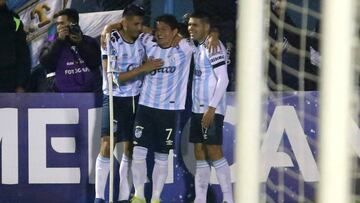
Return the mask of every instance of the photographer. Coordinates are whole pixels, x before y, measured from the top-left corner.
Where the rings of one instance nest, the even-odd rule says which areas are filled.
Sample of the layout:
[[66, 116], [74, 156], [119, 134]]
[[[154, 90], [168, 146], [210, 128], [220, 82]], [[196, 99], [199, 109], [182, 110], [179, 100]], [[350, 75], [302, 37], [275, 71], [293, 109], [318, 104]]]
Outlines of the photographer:
[[59, 92], [102, 92], [102, 78], [100, 69], [101, 61], [101, 55], [100, 48], [95, 39], [82, 34], [81, 28], [78, 24], [79, 20], [79, 15], [77, 11], [73, 9], [64, 9], [55, 14], [57, 33], [57, 39], [53, 42], [47, 43], [40, 53], [40, 63], [47, 71], [49, 73], [55, 72], [54, 91]]

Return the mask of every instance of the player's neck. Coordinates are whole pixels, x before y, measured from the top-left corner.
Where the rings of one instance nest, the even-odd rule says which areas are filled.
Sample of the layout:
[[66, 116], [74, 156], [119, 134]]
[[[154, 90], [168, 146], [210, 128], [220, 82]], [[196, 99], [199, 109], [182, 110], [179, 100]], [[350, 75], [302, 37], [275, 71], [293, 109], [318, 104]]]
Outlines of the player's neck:
[[198, 40], [199, 44], [203, 44], [205, 42], [209, 35], [208, 34], [202, 37], [202, 38]]
[[124, 41], [130, 43], [134, 43], [135, 39], [134, 39], [125, 32], [127, 31], [121, 30], [120, 29], [120, 34]]
[[158, 42], [159, 47], [163, 49], [166, 49], [171, 47], [171, 43], [163, 44], [159, 44]]

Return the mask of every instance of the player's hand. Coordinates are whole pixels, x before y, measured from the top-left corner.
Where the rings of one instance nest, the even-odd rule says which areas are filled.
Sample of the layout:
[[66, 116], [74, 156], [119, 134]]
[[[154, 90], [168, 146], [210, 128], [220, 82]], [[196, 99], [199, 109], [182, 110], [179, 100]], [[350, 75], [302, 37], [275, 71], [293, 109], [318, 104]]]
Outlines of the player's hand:
[[68, 37], [70, 35], [69, 31], [69, 27], [67, 26], [60, 26], [58, 29], [58, 38], [62, 40], [65, 40], [67, 36]]
[[165, 64], [164, 63], [162, 59], [148, 59], [141, 67], [144, 72], [147, 73], [148, 73], [161, 67]]
[[273, 42], [272, 44], [271, 42], [270, 48], [270, 52], [274, 57], [278, 59], [282, 53], [283, 51], [283, 43], [277, 42]]
[[218, 52], [221, 48], [220, 46], [219, 33], [217, 32], [210, 32], [209, 37], [209, 38], [206, 45], [208, 48], [210, 53], [214, 53]]
[[201, 123], [202, 127], [206, 129], [210, 127], [209, 126], [213, 123], [215, 115], [216, 108], [209, 106], [207, 111], [205, 112], [201, 121]]
[[147, 26], [143, 25], [142, 30], [143, 34], [144, 33], [152, 34], [153, 33], [153, 29]]
[[175, 38], [174, 36], [172, 43], [171, 44], [172, 47], [174, 47], [178, 46], [180, 42], [183, 38], [183, 37], [178, 34], [176, 36], [175, 34]]

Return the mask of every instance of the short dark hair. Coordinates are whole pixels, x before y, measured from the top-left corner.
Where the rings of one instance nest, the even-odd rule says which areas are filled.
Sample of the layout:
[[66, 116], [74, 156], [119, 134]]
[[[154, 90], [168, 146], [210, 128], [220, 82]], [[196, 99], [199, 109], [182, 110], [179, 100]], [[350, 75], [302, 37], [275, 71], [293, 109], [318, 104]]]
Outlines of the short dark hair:
[[54, 15], [54, 18], [56, 18], [60, 16], [63, 16], [64, 15], [68, 17], [69, 21], [72, 21], [70, 22], [78, 24], [79, 22], [79, 14], [77, 10], [69, 8], [65, 8], [67, 9], [64, 9], [58, 12]]
[[138, 16], [143, 17], [145, 16], [145, 12], [143, 8], [139, 6], [131, 4], [132, 5], [127, 6], [124, 10], [122, 16], [123, 17]]
[[189, 18], [197, 18], [202, 20], [203, 22], [211, 25], [211, 19], [209, 14], [205, 12], [192, 12], [194, 13], [190, 14]]
[[168, 14], [163, 14], [165, 15], [158, 16], [155, 20], [155, 22], [163, 22], [171, 27], [172, 30], [177, 29], [179, 29], [179, 25], [177, 20], [175, 16]]

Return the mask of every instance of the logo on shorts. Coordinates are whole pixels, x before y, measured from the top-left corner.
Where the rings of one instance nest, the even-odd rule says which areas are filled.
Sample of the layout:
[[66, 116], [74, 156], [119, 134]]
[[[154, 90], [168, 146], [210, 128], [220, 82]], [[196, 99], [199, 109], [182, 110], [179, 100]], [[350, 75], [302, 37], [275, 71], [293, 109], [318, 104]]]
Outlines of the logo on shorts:
[[173, 141], [171, 140], [166, 140], [166, 145], [168, 146], [172, 146], [173, 145]]
[[135, 129], [135, 136], [136, 138], [140, 138], [142, 135], [142, 130], [145, 128], [141, 126], [136, 126]]

